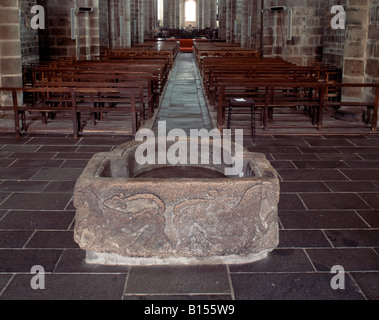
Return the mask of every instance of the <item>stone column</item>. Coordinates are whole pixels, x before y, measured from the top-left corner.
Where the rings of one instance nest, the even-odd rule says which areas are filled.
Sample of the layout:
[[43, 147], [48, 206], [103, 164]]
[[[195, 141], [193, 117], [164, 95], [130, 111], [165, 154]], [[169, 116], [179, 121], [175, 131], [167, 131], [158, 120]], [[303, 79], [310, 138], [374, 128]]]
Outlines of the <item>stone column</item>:
[[226, 40], [226, 1], [228, 0], [219, 0], [219, 39], [224, 40]]
[[[76, 43], [77, 49], [77, 57], [85, 59], [92, 59], [100, 55], [99, 16], [99, 4], [98, 0], [78, 0], [76, 4], [79, 7], [89, 7], [93, 8], [93, 12], [83, 13], [77, 12], [77, 39]], [[64, 8], [64, 12], [68, 14], [69, 19], [64, 21], [67, 29], [71, 29], [70, 18], [71, 6], [69, 2], [67, 2], [69, 6]], [[57, 39], [57, 49], [65, 47], [66, 39]], [[55, 17], [58, 23], [62, 15], [62, 11], [55, 11]], [[68, 45], [73, 40], [67, 39]], [[48, 3], [50, 11], [50, 0]], [[59, 40], [63, 41], [65, 42], [60, 42]], [[72, 56], [69, 53], [68, 56]]]
[[203, 9], [203, 28], [209, 28], [211, 25], [211, 1], [213, 0], [205, 0], [207, 1], [203, 1], [204, 6]]
[[204, 27], [204, 1], [210, 1], [208, 0], [197, 0], [198, 10], [197, 18], [198, 22], [198, 27], [199, 29], [203, 29]]
[[185, 9], [186, 1], [184, 0], [180, 0], [180, 27], [185, 27], [186, 17]]
[[232, 43], [236, 42], [235, 41], [235, 35], [234, 35], [236, 16], [236, 0], [226, 0], [226, 41]]
[[175, 17], [176, 15], [176, 0], [165, 0], [164, 3], [164, 27], [171, 29], [178, 27], [176, 25], [175, 27], [176, 21]]
[[144, 28], [145, 22], [145, 13], [144, 2], [143, 0], [139, 0], [138, 3], [138, 17], [137, 21], [138, 27], [138, 41], [139, 43], [143, 43], [144, 41], [144, 32], [145, 26]]
[[169, 11], [170, 9], [169, 4], [169, 0], [164, 0], [163, 5], [163, 24], [161, 26], [165, 28], [169, 28], [169, 18], [170, 16]]
[[176, 0], [175, 5], [176, 3], [175, 12], [175, 28], [180, 28], [180, 24], [181, 22], [180, 18], [181, 10], [181, 0]]
[[[372, 0], [370, 4], [370, 23], [368, 33], [367, 53], [367, 58], [365, 76], [367, 82], [372, 82], [379, 83], [379, 0]], [[371, 90], [367, 90], [366, 93], [367, 99], [374, 101], [375, 96], [375, 92]]]
[[125, 36], [124, 34], [125, 40], [125, 47], [131, 47], [132, 36], [131, 31], [132, 33], [131, 22], [131, 1], [129, 0], [125, 0], [124, 5], [124, 24], [125, 24], [124, 28]]
[[217, 4], [216, 0], [210, 0], [211, 4], [210, 13], [210, 27], [212, 28], [216, 28], [217, 26]]
[[[0, 87], [22, 87], [21, 51], [20, 28], [19, 5], [19, 1], [1, 1], [0, 4]], [[0, 91], [0, 104], [7, 104], [11, 103], [11, 96], [5, 94]]]
[[109, 44], [111, 48], [115, 47], [116, 46], [115, 41], [115, 25], [114, 21], [115, 13], [114, 15], [115, 9], [114, 5], [114, 0], [109, 0], [108, 9], [108, 21], [109, 39]]
[[[366, 66], [369, 22], [370, 20], [370, 10], [368, 2], [348, 0], [346, 11], [346, 39], [344, 49], [344, 67], [343, 78], [344, 82], [354, 82], [361, 83], [365, 82], [365, 72]], [[363, 98], [364, 94], [363, 90], [358, 88], [349, 88], [348, 90], [344, 90], [343, 94], [345, 98]]]
[[89, 46], [89, 48], [87, 58], [90, 59], [94, 59], [100, 56], [100, 38], [99, 15], [101, 14], [99, 10], [99, 1], [97, 0], [88, 0], [88, 6], [93, 7], [94, 11], [92, 15], [89, 15], [88, 20], [88, 38], [87, 42]]
[[240, 20], [241, 18], [241, 47], [247, 48], [248, 46], [248, 41], [249, 29], [248, 31], [249, 25], [249, 14], [248, 9], [249, 1], [247, 0], [242, 0], [241, 9]]
[[22, 66], [31, 63], [37, 63], [40, 61], [39, 56], [39, 30], [33, 30], [31, 27], [31, 19], [34, 17], [31, 13], [31, 8], [37, 4], [37, 0], [30, 0], [26, 1], [20, 1], [19, 3], [21, 11], [20, 31], [21, 41], [21, 46]]

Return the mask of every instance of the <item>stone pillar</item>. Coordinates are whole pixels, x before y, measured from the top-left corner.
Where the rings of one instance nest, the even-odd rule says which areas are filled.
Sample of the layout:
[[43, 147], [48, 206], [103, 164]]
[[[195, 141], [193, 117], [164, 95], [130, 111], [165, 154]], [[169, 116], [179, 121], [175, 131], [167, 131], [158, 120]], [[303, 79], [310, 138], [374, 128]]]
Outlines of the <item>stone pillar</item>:
[[248, 39], [248, 48], [252, 49], [259, 50], [260, 44], [260, 5], [259, 1], [255, 1], [250, 3], [249, 4], [249, 15], [248, 19], [251, 19], [251, 29], [250, 33], [251, 35]]
[[236, 0], [226, 0], [226, 41], [232, 43], [234, 43], [236, 39], [235, 38], [235, 31], [236, 11]]
[[207, 1], [203, 1], [203, 28], [209, 28], [211, 25], [211, 1], [213, 0], [205, 0]]
[[125, 0], [124, 5], [124, 18], [125, 24], [124, 28], [125, 36], [125, 47], [131, 47], [132, 38], [131, 17], [131, 1], [129, 0]]
[[[76, 12], [77, 24], [76, 57], [83, 59], [93, 59], [100, 55], [99, 16], [99, 4], [98, 0], [77, 0], [76, 4], [76, 8], [83, 7], [89, 7], [93, 8], [93, 12], [84, 13]], [[65, 25], [68, 32], [65, 35], [71, 35], [71, 5], [70, 1], [65, 2], [66, 6], [63, 10], [62, 6], [60, 9], [64, 11], [64, 15], [61, 11], [56, 10], [54, 15], [57, 24], [59, 23], [62, 16], [68, 18], [60, 25]], [[65, 48], [65, 44], [69, 45], [72, 43], [72, 39], [68, 36], [65, 38], [57, 39], [56, 45], [58, 50], [61, 48]], [[50, 5], [51, 1], [48, 1], [49, 11], [56, 9]], [[62, 55], [65, 56], [74, 56], [68, 52], [68, 55]]]
[[163, 24], [161, 26], [164, 28], [168, 28], [169, 26], [169, 8], [169, 0], [164, 0], [163, 3]]
[[[346, 15], [346, 39], [344, 49], [344, 65], [343, 78], [344, 82], [354, 82], [361, 83], [365, 82], [365, 74], [367, 54], [368, 34], [370, 15], [370, 10], [368, 2], [348, 0], [347, 2]], [[348, 90], [344, 90], [343, 94], [345, 98], [363, 98], [364, 94], [364, 90], [357, 88], [349, 88]]]
[[217, 1], [215, 0], [210, 0], [211, 4], [210, 19], [210, 27], [212, 28], [216, 28], [217, 26]]
[[139, 0], [138, 3], [138, 15], [137, 19], [138, 31], [138, 42], [143, 44], [144, 40], [145, 20], [146, 19], [145, 14], [144, 2], [143, 0]]
[[185, 10], [186, 4], [186, 0], [180, 0], [180, 27], [185, 27], [186, 19], [186, 14]]
[[[323, 63], [332, 65], [338, 68], [343, 69], [344, 46], [346, 39], [346, 30], [340, 29], [335, 30], [331, 28], [330, 20], [334, 17], [330, 10], [326, 10], [325, 15], [326, 15], [323, 42]], [[331, 8], [335, 5], [343, 5], [346, 9], [347, 5], [347, 0], [328, 0], [328, 7]], [[358, 50], [361, 51], [362, 47]]]
[[242, 0], [241, 9], [241, 13], [240, 17], [241, 21], [241, 47], [247, 48], [248, 46], [248, 41], [249, 29], [248, 31], [249, 25], [249, 11], [248, 13], [249, 1], [247, 0]]
[[88, 54], [87, 57], [88, 59], [92, 59], [96, 58], [100, 56], [100, 34], [99, 21], [99, 17], [101, 13], [99, 9], [99, 1], [97, 0], [88, 0], [88, 6], [93, 7], [94, 11], [92, 15], [89, 15], [88, 20], [88, 38], [87, 42], [89, 46]]
[[197, 0], [197, 25], [199, 29], [203, 29], [204, 27], [204, 1], [208, 1], [206, 0]]
[[115, 32], [115, 20], [114, 22], [115, 14], [115, 0], [109, 0], [108, 9], [108, 20], [109, 28], [108, 26], [109, 32], [109, 44], [111, 48], [115, 47], [116, 46], [115, 39], [116, 39]]
[[39, 41], [38, 30], [33, 30], [31, 27], [31, 20], [33, 16], [31, 13], [31, 8], [37, 4], [37, 0], [30, 0], [26, 1], [20, 1], [19, 3], [21, 11], [20, 31], [21, 41], [21, 46], [22, 66], [31, 63], [38, 63], [40, 59], [39, 58]]
[[228, 0], [219, 0], [219, 39], [224, 40], [226, 40], [226, 1]]
[[171, 29], [178, 27], [176, 25], [175, 27], [176, 21], [175, 17], [176, 9], [176, 0], [165, 0], [164, 3], [164, 27]]
[[[0, 4], [0, 87], [21, 87], [22, 85], [21, 53], [20, 26], [19, 5], [19, 1], [1, 1]], [[0, 104], [9, 104], [11, 101], [11, 97], [3, 93], [0, 93]]]
[[[370, 13], [370, 22], [368, 32], [367, 53], [367, 58], [365, 74], [366, 81], [369, 83], [374, 82], [379, 84], [379, 0], [372, 0], [369, 7]], [[375, 92], [371, 90], [367, 90], [366, 93], [367, 99], [374, 101], [375, 96]]]
[[156, 28], [157, 24], [157, 1], [155, 0], [148, 0], [147, 3], [149, 9], [148, 18], [149, 24], [148, 31], [145, 37], [146, 39], [150, 40], [154, 39], [154, 29]]

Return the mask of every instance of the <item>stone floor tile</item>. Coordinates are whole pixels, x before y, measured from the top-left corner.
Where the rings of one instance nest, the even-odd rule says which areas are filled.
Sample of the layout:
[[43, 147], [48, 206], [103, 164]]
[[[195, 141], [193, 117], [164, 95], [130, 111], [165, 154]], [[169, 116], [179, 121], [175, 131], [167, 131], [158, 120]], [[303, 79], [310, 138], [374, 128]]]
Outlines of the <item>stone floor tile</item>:
[[33, 231], [0, 231], [0, 249], [10, 249], [23, 248], [33, 234]]
[[[292, 153], [271, 153], [273, 159], [278, 160], [292, 160], [311, 161], [315, 161], [320, 160], [320, 159], [317, 154], [313, 154], [309, 153], [308, 154], [300, 153], [290, 154]], [[251, 151], [254, 151], [254, 148], [251, 148]]]
[[294, 165], [298, 168], [301, 169], [318, 169], [322, 168], [329, 169], [350, 168], [349, 167], [345, 162], [341, 161], [293, 161]]
[[106, 266], [94, 265], [86, 264], [86, 253], [84, 250], [74, 249], [66, 249], [62, 254], [55, 268], [54, 272], [59, 273], [87, 273], [94, 274], [113, 273], [128, 274], [130, 267], [126, 266]]
[[333, 266], [342, 266], [346, 272], [351, 271], [379, 271], [379, 256], [373, 249], [365, 248], [343, 248], [341, 249], [306, 249], [307, 253], [311, 260], [317, 271], [323, 271], [330, 272]]
[[371, 208], [357, 195], [353, 193], [316, 193], [312, 194], [304, 193], [298, 194], [308, 209], [311, 210], [346, 210], [367, 209]]
[[312, 248], [331, 247], [330, 243], [321, 230], [280, 230], [280, 241], [279, 248]]
[[349, 146], [353, 147], [354, 145], [349, 140], [344, 138], [342, 139], [335, 139], [331, 138], [325, 139], [317, 139], [313, 138], [313, 139], [308, 138], [304, 140], [312, 147], [326, 147], [324, 146], [331, 147]]
[[280, 210], [285, 210], [283, 211], [292, 210], [296, 211], [300, 210], [304, 210], [305, 209], [304, 205], [301, 200], [297, 194], [283, 194], [280, 196], [279, 209]]
[[43, 191], [45, 188], [49, 183], [48, 181], [4, 181], [0, 186], [0, 192], [38, 192], [36, 193]]
[[53, 272], [55, 266], [62, 253], [62, 250], [34, 250], [36, 249], [28, 250], [20, 250], [16, 249], [12, 250], [5, 250], [1, 249], [0, 252], [0, 272], [5, 273], [30, 273], [33, 266], [39, 265], [43, 266], [46, 272]]
[[20, 160], [17, 160], [13, 162], [11, 166], [8, 167], [12, 168], [45, 168], [56, 168], [60, 167], [63, 163], [63, 160], [29, 160], [24, 159]]
[[378, 191], [374, 189], [375, 190], [369, 190], [373, 193], [359, 193], [358, 195], [373, 209], [379, 209], [379, 193]]
[[315, 230], [328, 229], [352, 229], [359, 228], [363, 229], [369, 227], [361, 217], [353, 211], [335, 210], [337, 211], [280, 211], [279, 214], [280, 220], [285, 229], [298, 229], [302, 230], [311, 229]]
[[225, 266], [180, 266], [176, 267], [132, 267], [129, 274], [128, 283], [126, 289], [126, 294], [162, 294], [172, 294], [177, 295], [193, 293], [200, 294], [230, 294], [231, 290], [229, 283], [227, 270]]
[[231, 277], [236, 300], [364, 300], [364, 296], [360, 292], [359, 288], [357, 288], [353, 281], [347, 278], [345, 290], [333, 290], [331, 286], [332, 274], [326, 274], [305, 273], [288, 274], [232, 274]]
[[322, 153], [318, 153], [317, 155], [321, 160], [328, 161], [344, 161], [359, 160], [363, 160], [361, 159], [363, 158], [356, 154], [343, 154], [339, 153], [335, 154]]
[[[1, 192], [0, 193], [0, 206], [11, 194], [12, 193]], [[1, 205], [0, 207], [1, 209]]]
[[39, 171], [39, 168], [0, 168], [0, 175], [1, 179], [6, 180], [25, 180], [29, 179]]
[[303, 193], [308, 192], [312, 193], [317, 192], [330, 192], [330, 190], [326, 184], [322, 182], [281, 182], [280, 187], [281, 185], [281, 191], [284, 193], [294, 193], [301, 192]]
[[330, 190], [334, 192], [360, 192], [364, 191], [373, 192], [379, 192], [379, 188], [374, 184], [372, 182], [360, 181], [349, 181], [335, 182], [327, 181], [325, 183]]
[[123, 291], [126, 279], [126, 274], [98, 274], [94, 275], [88, 274], [47, 274], [45, 280], [45, 290], [33, 290], [30, 285], [33, 275], [16, 275], [9, 284], [0, 298], [6, 300], [121, 300], [123, 296]]
[[348, 180], [342, 173], [337, 170], [324, 169], [324, 170], [301, 169], [297, 170], [291, 170], [279, 169], [278, 172], [283, 180], [284, 181], [333, 181]]
[[358, 210], [357, 212], [366, 222], [370, 227], [375, 228], [379, 228], [379, 210]]
[[337, 230], [339, 231], [331, 230], [326, 230], [325, 233], [328, 238], [334, 247], [353, 247], [357, 248], [357, 247], [361, 248], [368, 247], [379, 247], [379, 230]]
[[0, 230], [67, 230], [73, 222], [75, 215], [75, 211], [9, 211], [2, 219], [0, 214]]
[[74, 152], [70, 153], [62, 152], [57, 153], [57, 154], [55, 158], [57, 159], [61, 159], [80, 160], [84, 160], [88, 162], [93, 156], [93, 154], [96, 152], [91, 153], [81, 152]]
[[36, 146], [43, 145], [62, 146], [73, 146], [77, 145], [77, 141], [73, 139], [68, 139], [64, 137], [57, 137], [48, 136], [44, 137], [34, 137], [30, 139], [24, 144], [27, 145], [38, 145]]
[[31, 160], [36, 159], [45, 160], [49, 160], [53, 158], [57, 153], [53, 152], [40, 152], [36, 151], [38, 152], [29, 152], [25, 153], [15, 152], [8, 156], [10, 157], [7, 158], [12, 159], [26, 159]]
[[[6, 286], [9, 282], [11, 279], [13, 275], [6, 275], [0, 274], [0, 293], [4, 290]], [[1, 296], [0, 298], [1, 300]]]
[[230, 270], [231, 274], [236, 273], [260, 273], [289, 272], [310, 272], [315, 271], [311, 263], [307, 256], [303, 250], [295, 249], [287, 249], [279, 248], [269, 254], [268, 258], [264, 260], [249, 264], [241, 265], [234, 265], [230, 266]]
[[14, 161], [15, 160], [9, 159], [1, 159], [0, 162], [0, 167], [2, 168], [6, 168], [10, 166]]
[[69, 193], [73, 194], [74, 189], [76, 182], [77, 181], [52, 181], [45, 187], [44, 192], [51, 193]]
[[350, 180], [359, 181], [366, 181], [379, 180], [379, 170], [365, 169], [361, 169], [363, 170], [341, 170], [342, 173], [347, 176]]
[[76, 181], [79, 177], [83, 171], [83, 169], [79, 168], [41, 168], [32, 178], [33, 180], [42, 181]]
[[72, 196], [71, 194], [57, 193], [53, 194], [43, 193], [42, 194], [36, 193], [14, 193], [5, 200], [0, 206], [1, 209], [24, 210], [65, 210], [66, 207], [71, 200]]
[[372, 272], [368, 273], [351, 273], [351, 275], [359, 286], [367, 299], [370, 300], [379, 300], [379, 272]]
[[72, 231], [36, 231], [28, 242], [25, 247], [29, 249], [68, 249], [66, 248], [72, 249], [76, 248], [79, 249], [79, 246], [75, 243], [74, 239], [74, 235]]

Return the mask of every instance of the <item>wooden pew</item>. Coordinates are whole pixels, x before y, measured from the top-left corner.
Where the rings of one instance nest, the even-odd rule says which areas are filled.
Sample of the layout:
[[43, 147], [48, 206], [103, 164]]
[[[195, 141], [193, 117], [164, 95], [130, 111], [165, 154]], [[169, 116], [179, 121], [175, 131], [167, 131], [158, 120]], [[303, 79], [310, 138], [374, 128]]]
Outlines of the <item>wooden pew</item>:
[[[320, 132], [323, 127], [323, 115], [326, 106], [337, 107], [366, 107], [370, 116], [366, 120], [370, 125], [372, 131], [377, 131], [378, 122], [379, 100], [379, 84], [336, 84], [304, 82], [300, 83], [288, 83], [267, 81], [255, 82], [248, 82], [220, 83], [220, 94], [217, 109], [218, 126], [221, 130], [225, 122], [225, 110], [229, 105], [230, 98], [252, 98], [256, 100], [255, 107], [262, 109], [263, 119], [263, 129], [269, 130], [269, 122], [273, 120], [274, 109], [279, 108], [297, 107], [302, 106], [311, 112], [313, 123]], [[356, 88], [375, 88], [375, 97], [374, 101], [367, 100], [358, 102], [341, 101], [335, 102], [326, 100], [326, 96], [327, 90], [332, 86], [337, 86], [341, 88], [355, 87]]]
[[[111, 87], [95, 88], [51, 87], [45, 88], [12, 88], [13, 102], [13, 107], [15, 122], [15, 136], [20, 137], [22, 131], [27, 131], [27, 127], [26, 112], [51, 113], [65, 113], [71, 115], [73, 127], [73, 137], [78, 138], [81, 131], [81, 113], [87, 113], [95, 114], [98, 113], [115, 113], [128, 115], [131, 119], [131, 123], [125, 125], [129, 128], [134, 136], [138, 130], [136, 101], [140, 92], [134, 88]], [[37, 98], [33, 104], [19, 104], [17, 97], [19, 93], [33, 93]], [[20, 127], [20, 120], [22, 124]]]

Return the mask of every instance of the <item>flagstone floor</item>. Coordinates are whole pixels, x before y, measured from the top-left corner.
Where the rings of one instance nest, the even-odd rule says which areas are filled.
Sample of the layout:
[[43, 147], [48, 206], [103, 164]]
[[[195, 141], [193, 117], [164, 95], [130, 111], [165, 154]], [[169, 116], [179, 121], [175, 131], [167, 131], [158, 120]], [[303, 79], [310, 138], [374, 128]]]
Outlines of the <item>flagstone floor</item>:
[[[266, 260], [246, 265], [191, 266], [173, 267], [110, 267], [85, 265], [85, 254], [72, 239], [76, 213], [72, 201], [74, 183], [93, 154], [111, 150], [133, 138], [126, 136], [86, 136], [76, 140], [67, 134], [27, 135], [19, 139], [5, 133], [0, 135], [0, 300], [26, 299], [31, 300], [45, 299], [158, 300], [277, 300], [303, 299], [379, 300], [379, 135], [340, 136], [274, 135], [258, 136], [254, 143], [249, 137], [245, 137], [245, 145], [249, 150], [265, 154], [277, 170], [281, 181], [281, 199], [279, 207], [280, 229], [280, 245]], [[193, 129], [210, 127], [198, 79], [191, 56], [182, 55], [182, 59], [173, 72], [173, 81], [169, 83], [158, 120], [166, 120], [168, 129], [176, 128]], [[43, 267], [46, 273], [45, 290], [33, 290], [30, 283], [35, 275], [30, 272], [35, 265]], [[345, 271], [345, 290], [332, 290], [331, 283], [336, 274], [331, 273], [333, 266], [341, 266]]]
[[191, 129], [212, 129], [212, 125], [206, 101], [203, 92], [198, 69], [193, 58], [193, 54], [185, 53], [182, 52], [172, 72], [161, 104], [159, 113], [157, 117], [155, 125], [153, 128], [157, 132], [159, 121], [166, 121], [167, 131], [180, 128], [189, 134]]

